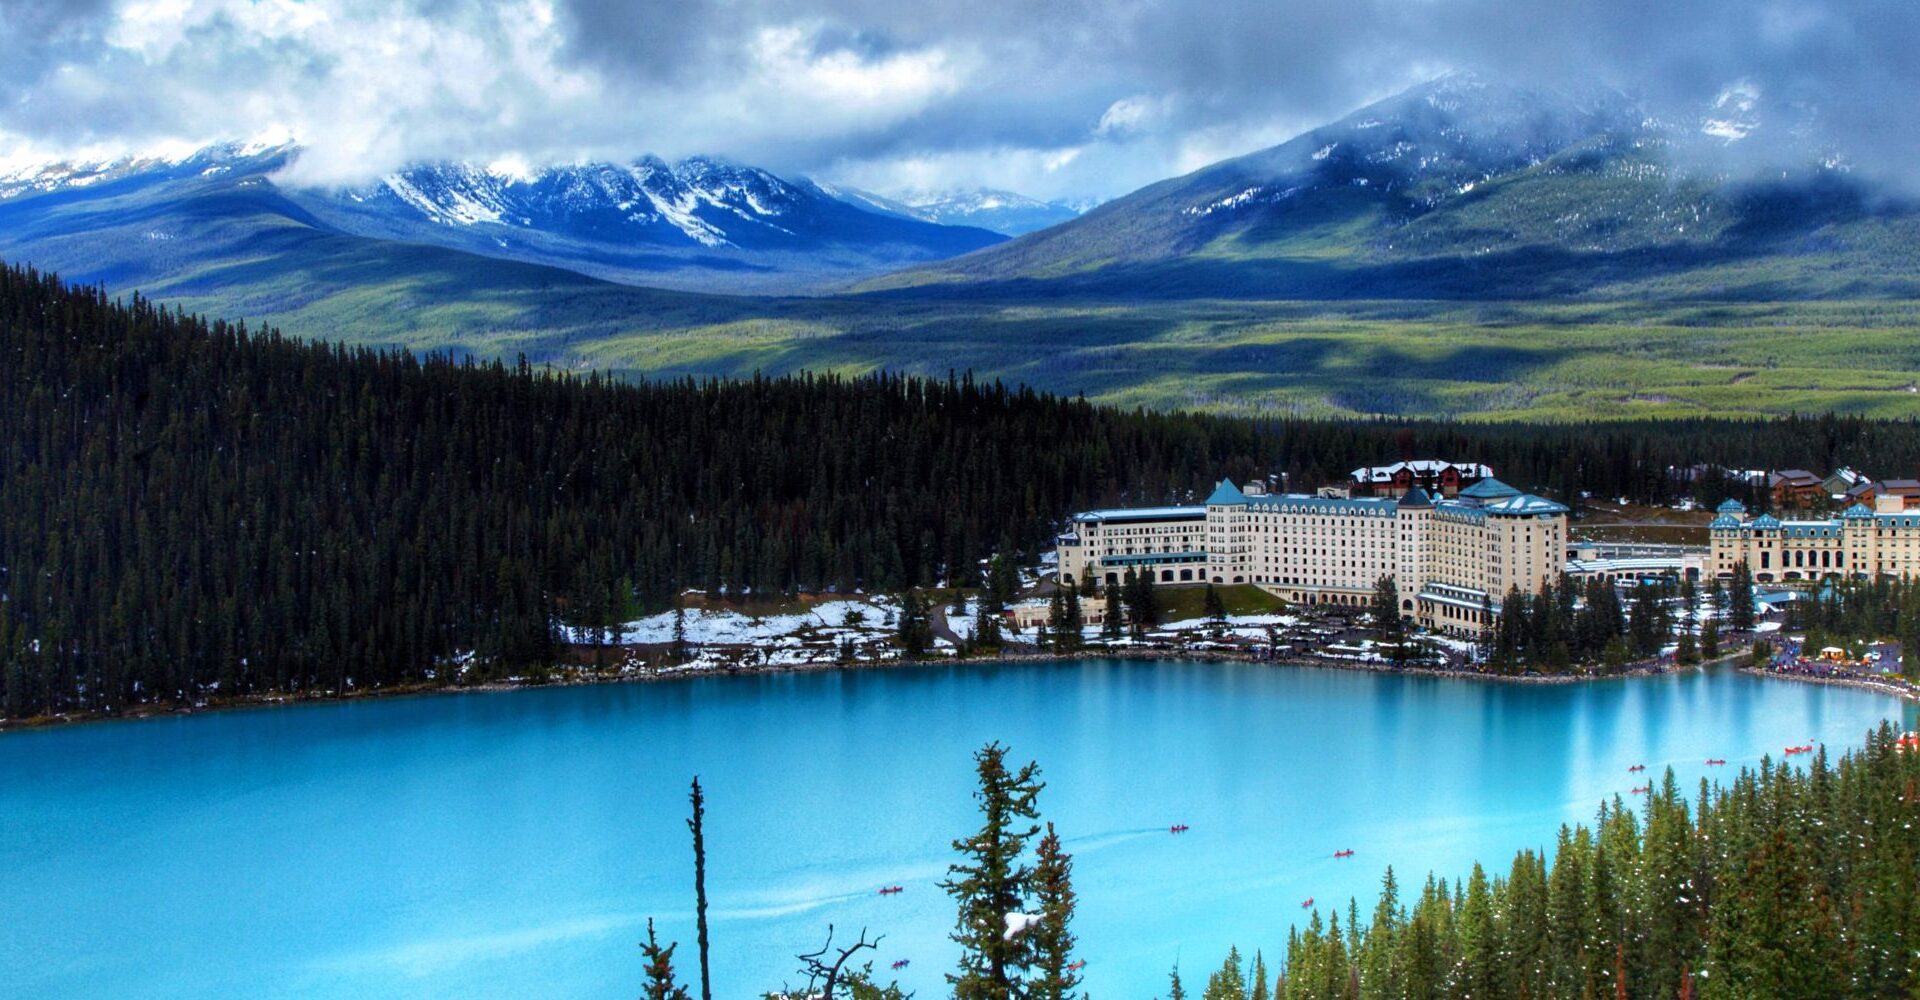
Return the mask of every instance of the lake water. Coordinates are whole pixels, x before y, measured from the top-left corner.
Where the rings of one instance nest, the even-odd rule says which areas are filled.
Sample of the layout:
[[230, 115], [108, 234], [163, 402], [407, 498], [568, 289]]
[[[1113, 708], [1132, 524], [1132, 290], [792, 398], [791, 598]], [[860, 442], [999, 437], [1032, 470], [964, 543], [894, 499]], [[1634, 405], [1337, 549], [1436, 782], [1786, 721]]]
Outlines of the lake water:
[[0, 735], [0, 962], [13, 997], [635, 997], [645, 917], [653, 914], [689, 974], [695, 970], [685, 784], [697, 772], [706, 786], [715, 996], [745, 998], [792, 978], [793, 955], [821, 944], [827, 927], [885, 935], [877, 965], [910, 959], [901, 979], [927, 999], [944, 995], [953, 907], [936, 885], [952, 856], [948, 842], [974, 827], [970, 752], [992, 738], [1041, 763], [1048, 783], [1040, 803], [1073, 852], [1088, 989], [1101, 998], [1153, 997], [1176, 960], [1198, 980], [1235, 944], [1275, 955], [1306, 898], [1367, 910], [1385, 865], [1413, 883], [1431, 869], [1462, 876], [1476, 857], [1504, 866], [1518, 847], [1550, 847], [1558, 824], [1589, 819], [1601, 801], [1672, 764], [1685, 787], [1805, 740], [1857, 747], [1869, 727], [1912, 710], [1880, 695], [1722, 673], [1570, 685], [1510, 685], [1254, 665], [1099, 661], [767, 675], [241, 711]]

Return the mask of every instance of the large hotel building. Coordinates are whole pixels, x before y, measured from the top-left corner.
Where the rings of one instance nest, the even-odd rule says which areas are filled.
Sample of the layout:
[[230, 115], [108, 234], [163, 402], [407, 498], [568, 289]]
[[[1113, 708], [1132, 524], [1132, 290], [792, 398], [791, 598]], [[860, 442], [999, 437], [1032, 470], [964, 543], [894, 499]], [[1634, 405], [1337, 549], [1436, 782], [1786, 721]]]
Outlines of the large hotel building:
[[1835, 518], [1782, 520], [1770, 514], [1749, 517], [1743, 505], [1732, 499], [1720, 505], [1710, 525], [1710, 565], [1717, 576], [1730, 576], [1738, 563], [1745, 561], [1755, 580], [1764, 583], [1823, 579], [1830, 576], [1920, 576], [1920, 511], [1906, 510], [1901, 495], [1879, 496], [1873, 508], [1857, 503]]
[[1258, 483], [1239, 488], [1223, 480], [1203, 505], [1090, 511], [1076, 516], [1056, 545], [1062, 582], [1120, 583], [1128, 571], [1150, 573], [1160, 583], [1254, 584], [1294, 603], [1366, 607], [1381, 576], [1395, 577], [1404, 615], [1425, 627], [1476, 634], [1489, 607], [1496, 615], [1502, 598], [1513, 586], [1529, 592], [1558, 577], [1567, 563], [1567, 510], [1564, 506], [1514, 489], [1488, 474], [1447, 499], [1416, 485], [1397, 496], [1359, 498], [1270, 494]]

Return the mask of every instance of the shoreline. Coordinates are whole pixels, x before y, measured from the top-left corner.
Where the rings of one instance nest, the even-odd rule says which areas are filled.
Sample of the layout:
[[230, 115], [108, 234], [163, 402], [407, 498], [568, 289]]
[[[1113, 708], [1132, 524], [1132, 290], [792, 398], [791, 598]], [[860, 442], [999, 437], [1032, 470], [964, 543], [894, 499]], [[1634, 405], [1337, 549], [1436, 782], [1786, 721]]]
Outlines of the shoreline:
[[1739, 668], [1745, 674], [1777, 680], [1784, 680], [1819, 685], [1845, 687], [1887, 695], [1906, 701], [1920, 703], [1920, 691], [1914, 688], [1866, 677], [1812, 675], [1772, 670], [1762, 667], [1746, 666]]
[[[69, 726], [190, 716], [206, 713], [410, 697], [496, 693], [547, 688], [656, 683], [706, 677], [878, 670], [949, 665], [1017, 665], [1092, 659], [1185, 661], [1259, 664], [1302, 669], [1324, 669], [1387, 675], [1523, 684], [1570, 684], [1677, 674], [1733, 664], [1747, 656], [1743, 653], [1664, 670], [1642, 665], [1611, 673], [1509, 674], [1417, 667], [1396, 668], [1386, 663], [1297, 655], [1274, 658], [1231, 649], [1129, 648], [1089, 649], [1068, 653], [1034, 651], [965, 658], [956, 657], [815, 662], [750, 666], [684, 667], [605, 674], [575, 673], [547, 680], [492, 680], [462, 685], [421, 684], [355, 691], [347, 694], [277, 694], [211, 702], [196, 706], [140, 705], [118, 714], [85, 713], [0, 721], [0, 735]], [[1737, 669], [1762, 676], [1843, 685], [1920, 701], [1920, 693], [1861, 680], [1790, 675], [1747, 666]]]

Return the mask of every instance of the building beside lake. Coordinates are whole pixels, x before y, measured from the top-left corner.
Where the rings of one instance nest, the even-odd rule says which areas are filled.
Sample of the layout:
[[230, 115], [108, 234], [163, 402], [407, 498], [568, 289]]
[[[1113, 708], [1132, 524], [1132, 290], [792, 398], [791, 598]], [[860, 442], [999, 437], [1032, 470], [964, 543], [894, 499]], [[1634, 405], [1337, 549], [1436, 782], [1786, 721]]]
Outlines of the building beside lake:
[[1731, 577], [1737, 564], [1745, 561], [1756, 582], [1818, 580], [1833, 576], [1920, 576], [1920, 511], [1909, 509], [1901, 494], [1884, 492], [1874, 497], [1875, 505], [1855, 504], [1838, 516], [1818, 519], [1782, 519], [1768, 513], [1750, 517], [1742, 504], [1732, 499], [1720, 504], [1710, 525], [1710, 566], [1717, 577]]
[[1367, 606], [1382, 575], [1395, 578], [1405, 616], [1426, 627], [1475, 634], [1511, 587], [1530, 592], [1561, 574], [1567, 546], [1567, 507], [1517, 490], [1486, 473], [1451, 498], [1435, 496], [1416, 483], [1397, 496], [1347, 498], [1269, 493], [1258, 482], [1239, 487], [1224, 479], [1201, 506], [1096, 510], [1077, 515], [1056, 543], [1062, 582], [1108, 584], [1121, 582], [1128, 572], [1151, 574], [1157, 583], [1253, 584], [1287, 600], [1308, 605]]

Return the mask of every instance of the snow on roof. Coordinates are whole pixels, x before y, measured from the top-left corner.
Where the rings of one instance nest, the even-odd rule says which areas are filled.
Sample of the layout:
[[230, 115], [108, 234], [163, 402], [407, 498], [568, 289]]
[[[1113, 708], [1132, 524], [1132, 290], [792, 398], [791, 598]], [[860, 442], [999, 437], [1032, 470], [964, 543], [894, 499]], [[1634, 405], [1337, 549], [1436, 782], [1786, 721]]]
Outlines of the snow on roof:
[[1533, 515], [1564, 514], [1568, 512], [1568, 508], [1561, 504], [1530, 494], [1521, 494], [1491, 505], [1486, 508], [1492, 514], [1527, 516]]
[[1364, 467], [1353, 470], [1350, 475], [1355, 481], [1374, 482], [1390, 482], [1395, 474], [1403, 470], [1410, 471], [1416, 475], [1436, 475], [1450, 468], [1457, 470], [1462, 476], [1470, 478], [1483, 478], [1492, 476], [1491, 468], [1477, 463], [1461, 463], [1438, 460], [1413, 460], [1394, 463], [1390, 465]]
[[1112, 521], [1169, 520], [1204, 519], [1206, 508], [1197, 506], [1164, 506], [1156, 507], [1101, 509], [1075, 514], [1073, 521], [1081, 523]]

